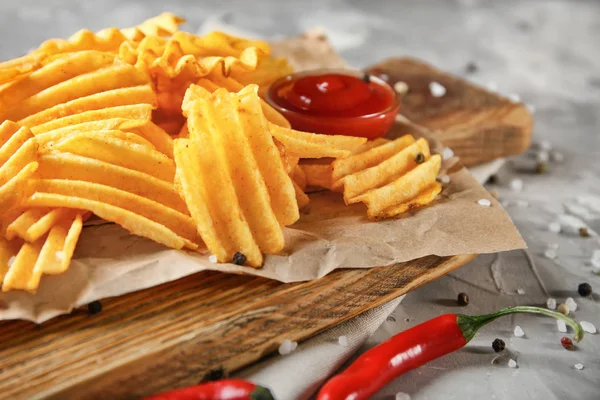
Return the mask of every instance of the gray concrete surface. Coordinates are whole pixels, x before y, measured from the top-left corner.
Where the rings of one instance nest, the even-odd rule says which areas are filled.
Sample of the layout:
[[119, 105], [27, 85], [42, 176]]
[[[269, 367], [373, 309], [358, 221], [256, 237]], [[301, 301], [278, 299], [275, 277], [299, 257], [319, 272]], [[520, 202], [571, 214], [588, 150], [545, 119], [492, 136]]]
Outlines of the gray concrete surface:
[[[544, 304], [548, 296], [562, 300], [571, 295], [580, 305], [574, 316], [593, 323], [600, 329], [600, 276], [593, 275], [588, 262], [594, 249], [600, 249], [599, 237], [587, 238], [549, 232], [546, 226], [571, 206], [571, 211], [583, 216], [589, 226], [600, 233], [600, 24], [600, 2], [596, 1], [393, 1], [324, 0], [320, 1], [203, 1], [109, 0], [105, 1], [29, 0], [15, 1], [1, 0], [0, 5], [0, 58], [5, 59], [19, 55], [49, 37], [66, 37], [80, 28], [99, 29], [110, 25], [125, 27], [165, 10], [184, 15], [189, 21], [185, 28], [194, 32], [206, 19], [214, 19], [269, 37], [293, 35], [316, 25], [323, 26], [343, 56], [356, 66], [365, 66], [389, 56], [405, 54], [422, 58], [448, 71], [463, 75], [465, 65], [472, 60], [480, 69], [469, 78], [483, 85], [492, 84], [505, 94], [515, 93], [535, 108], [535, 139], [548, 141], [566, 157], [562, 163], [551, 163], [549, 173], [541, 176], [516, 172], [509, 164], [495, 188], [503, 200], [513, 201], [506, 207], [528, 244], [535, 270], [523, 252], [481, 257], [458, 271], [408, 295], [393, 315], [396, 321], [384, 324], [368, 343], [368, 347], [407, 327], [444, 312], [466, 312], [474, 314], [516, 304]], [[553, 321], [527, 317], [500, 320], [488, 328], [465, 349], [403, 376], [384, 389], [376, 398], [390, 399], [399, 391], [409, 393], [413, 399], [600, 399], [600, 335], [588, 335], [577, 351], [567, 352], [559, 346], [560, 335]], [[504, 339], [520, 367], [509, 369], [504, 358], [493, 366], [490, 345], [495, 336]], [[590, 282], [599, 294], [583, 300], [576, 293], [577, 283]], [[471, 303], [465, 310], [454, 307], [451, 301], [462, 290], [471, 296]], [[523, 192], [510, 191], [509, 181], [517, 176], [525, 182]], [[557, 258], [552, 260], [542, 255], [550, 243], [558, 243]], [[512, 331], [517, 323], [527, 333], [525, 338], [513, 338]], [[583, 195], [589, 200], [583, 211], [572, 208]], [[514, 201], [528, 200], [529, 205], [518, 207]], [[585, 368], [579, 372], [572, 366], [580, 361]]]

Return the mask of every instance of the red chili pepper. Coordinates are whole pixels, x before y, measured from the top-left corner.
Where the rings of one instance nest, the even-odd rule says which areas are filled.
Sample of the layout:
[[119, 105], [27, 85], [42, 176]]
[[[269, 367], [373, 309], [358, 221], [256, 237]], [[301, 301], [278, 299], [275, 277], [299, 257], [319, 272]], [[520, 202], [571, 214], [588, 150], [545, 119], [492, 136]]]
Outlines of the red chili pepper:
[[154, 396], [143, 399], [145, 400], [273, 400], [274, 398], [269, 390], [250, 382], [239, 379], [226, 379], [167, 392]]
[[580, 325], [572, 319], [560, 313], [546, 309], [535, 307], [519, 306], [504, 309], [494, 313], [478, 316], [469, 316], [458, 314], [447, 314], [437, 317], [394, 336], [385, 342], [369, 350], [362, 355], [344, 371], [340, 374], [335, 376], [324, 385], [319, 392], [317, 400], [359, 400], [368, 399], [384, 386], [395, 378], [404, 373], [420, 366], [432, 360], [461, 348], [472, 339], [481, 327], [501, 316], [516, 313], [530, 313], [541, 314], [564, 320], [575, 329], [575, 341], [580, 341], [583, 337], [583, 331]]

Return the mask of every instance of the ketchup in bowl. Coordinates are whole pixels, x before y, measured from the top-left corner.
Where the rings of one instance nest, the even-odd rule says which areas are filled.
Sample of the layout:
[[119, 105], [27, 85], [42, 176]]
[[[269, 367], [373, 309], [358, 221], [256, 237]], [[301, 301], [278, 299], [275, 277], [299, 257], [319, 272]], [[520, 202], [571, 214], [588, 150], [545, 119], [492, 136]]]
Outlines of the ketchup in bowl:
[[267, 93], [267, 101], [289, 121], [294, 129], [318, 133], [366, 137], [372, 139], [384, 136], [389, 130], [400, 107], [395, 91], [384, 80], [358, 72], [334, 70], [317, 70], [286, 76], [273, 83]]

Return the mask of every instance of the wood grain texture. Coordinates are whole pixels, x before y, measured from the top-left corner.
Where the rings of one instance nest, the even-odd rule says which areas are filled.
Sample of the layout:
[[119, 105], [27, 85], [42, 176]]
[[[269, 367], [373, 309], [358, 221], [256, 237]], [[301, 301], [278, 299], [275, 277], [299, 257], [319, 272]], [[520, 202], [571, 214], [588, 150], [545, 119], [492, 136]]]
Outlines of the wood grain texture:
[[[416, 124], [426, 127], [447, 146], [451, 147], [456, 155], [460, 156], [463, 164], [467, 166], [473, 166], [499, 158], [523, 153], [530, 146], [533, 127], [533, 118], [523, 103], [514, 103], [496, 93], [487, 91], [460, 78], [446, 73], [423, 62], [410, 58], [402, 57], [389, 59], [367, 69], [370, 74], [377, 75], [388, 74], [390, 85], [402, 80], [408, 84], [409, 92], [402, 96], [402, 103], [400, 113]], [[429, 86], [430, 82], [437, 82], [446, 88], [446, 95], [435, 98], [430, 92]]]
[[338, 270], [323, 278], [310, 282], [287, 284], [255, 277], [204, 272], [156, 287], [103, 301], [104, 311], [97, 315], [89, 315], [86, 310], [79, 310], [40, 325], [21, 321], [0, 322], [0, 399], [132, 399], [170, 389], [199, 383], [209, 371], [222, 367], [227, 371], [234, 371], [276, 351], [280, 343], [286, 339], [301, 341], [317, 333], [399, 296], [447, 273], [470, 261], [474, 256], [443, 257], [430, 256], [402, 264], [370, 269]]

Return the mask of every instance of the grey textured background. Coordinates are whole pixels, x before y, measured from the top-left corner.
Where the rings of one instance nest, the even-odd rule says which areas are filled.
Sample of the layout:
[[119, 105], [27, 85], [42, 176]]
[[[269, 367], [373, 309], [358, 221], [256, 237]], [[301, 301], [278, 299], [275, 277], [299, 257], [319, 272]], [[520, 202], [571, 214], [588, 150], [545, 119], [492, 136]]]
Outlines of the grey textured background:
[[[548, 232], [547, 225], [579, 196], [589, 196], [600, 209], [600, 8], [599, 1], [420, 1], [263, 1], [131, 1], [1, 0], [0, 5], [0, 59], [19, 56], [48, 37], [66, 37], [83, 27], [95, 30], [110, 26], [126, 27], [166, 10], [185, 16], [189, 21], [183, 28], [193, 32], [208, 20], [215, 20], [271, 38], [293, 35], [315, 26], [323, 26], [335, 45], [349, 62], [357, 66], [366, 66], [389, 56], [410, 55], [424, 59], [448, 71], [463, 75], [465, 66], [470, 60], [478, 64], [480, 70], [469, 78], [482, 85], [494, 84], [504, 94], [518, 93], [526, 103], [535, 106], [535, 138], [550, 141], [565, 157], [564, 163], [552, 164], [547, 175], [519, 174], [526, 184], [522, 193], [510, 191], [508, 182], [518, 174], [510, 167], [504, 169], [499, 185], [494, 186], [504, 201], [528, 200], [529, 207], [506, 206], [527, 243], [540, 279], [536, 277], [523, 251], [480, 258], [458, 271], [410, 294], [394, 314], [395, 320], [383, 325], [369, 342], [368, 347], [407, 327], [444, 312], [485, 313], [501, 306], [521, 304], [544, 304], [547, 297], [552, 296], [561, 301], [572, 295], [580, 305], [575, 317], [592, 322], [600, 329], [600, 296], [581, 300], [575, 291], [579, 282], [588, 281], [600, 292], [600, 276], [593, 275], [587, 262], [600, 244], [597, 237], [586, 239]], [[379, 394], [377, 398], [392, 398], [397, 391], [407, 392], [415, 399], [600, 399], [600, 335], [588, 335], [577, 351], [567, 352], [559, 346], [560, 335], [553, 321], [527, 317], [516, 317], [499, 321], [482, 332], [469, 347], [450, 356], [435, 361], [396, 380]], [[519, 369], [508, 369], [505, 358], [493, 366], [490, 343], [496, 337], [502, 337], [519, 364]], [[465, 310], [452, 307], [452, 300], [460, 290], [469, 293], [473, 302]], [[558, 243], [558, 258], [552, 261], [542, 256], [548, 243]], [[600, 232], [600, 215], [590, 209], [585, 221]], [[526, 338], [512, 338], [515, 323], [526, 331]], [[581, 372], [572, 367], [578, 361], [586, 366]], [[523, 289], [525, 294], [517, 296], [516, 289]]]

